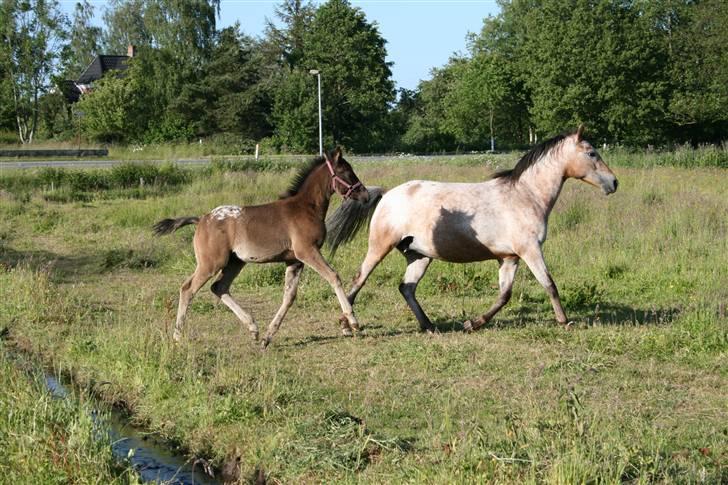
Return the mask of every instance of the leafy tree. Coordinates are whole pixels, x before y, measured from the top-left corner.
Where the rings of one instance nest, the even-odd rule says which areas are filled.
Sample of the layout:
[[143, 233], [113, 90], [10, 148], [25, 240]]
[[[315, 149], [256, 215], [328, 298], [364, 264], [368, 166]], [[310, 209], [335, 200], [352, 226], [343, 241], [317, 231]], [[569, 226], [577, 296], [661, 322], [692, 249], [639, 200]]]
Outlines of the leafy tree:
[[473, 146], [481, 146], [488, 133], [490, 137], [490, 149], [495, 151], [495, 132], [496, 122], [503, 123], [508, 119], [508, 112], [512, 105], [510, 101], [514, 96], [511, 80], [512, 76], [508, 65], [497, 55], [480, 54], [462, 64], [455, 74], [457, 78], [452, 90], [446, 95], [446, 104], [448, 108], [448, 122], [454, 134], [464, 143]]
[[51, 77], [57, 65], [63, 41], [67, 34], [65, 17], [59, 12], [57, 2], [53, 0], [4, 0], [0, 6], [0, 51], [0, 72], [5, 73], [5, 79], [11, 82], [13, 104], [19, 138], [22, 143], [31, 143], [38, 127], [40, 108], [39, 98], [51, 87]]
[[69, 79], [77, 79], [89, 65], [99, 53], [99, 49], [102, 35], [102, 28], [90, 24], [93, 17], [93, 7], [88, 0], [84, 0], [81, 2], [77, 2], [75, 6], [70, 31], [70, 36], [68, 44], [64, 47], [62, 75]]
[[670, 100], [669, 111], [670, 117], [676, 124], [678, 128], [676, 136], [687, 133], [695, 141], [718, 140], [728, 132], [728, 48], [728, 3], [720, 0], [704, 0], [690, 4], [674, 6], [672, 2], [662, 5], [662, 16], [665, 20], [660, 27], [662, 32], [668, 43], [671, 69], [670, 74], [674, 89]]
[[[370, 151], [381, 149], [384, 139], [381, 127], [394, 100], [394, 86], [391, 76], [390, 64], [386, 60], [385, 40], [381, 36], [375, 24], [368, 23], [362, 10], [351, 6], [347, 0], [330, 0], [319, 7], [311, 24], [304, 36], [304, 53], [301, 65], [305, 71], [316, 68], [321, 72], [324, 120], [325, 128], [331, 132], [334, 140], [356, 151]], [[310, 95], [315, 97], [315, 90], [310, 88]]]
[[304, 48], [304, 36], [311, 24], [316, 10], [311, 1], [293, 0], [285, 0], [275, 7], [275, 16], [283, 26], [279, 27], [270, 19], [266, 19], [265, 40], [262, 46], [267, 58], [277, 63], [293, 68], [298, 66], [303, 56]]
[[147, 5], [147, 0], [110, 0], [109, 5], [104, 12], [103, 17], [105, 28], [102, 41], [104, 52], [121, 54], [127, 51], [127, 46], [132, 45], [139, 47], [152, 45], [153, 36], [145, 22]]
[[414, 108], [408, 123], [407, 130], [402, 138], [402, 145], [406, 150], [431, 152], [453, 150], [457, 145], [456, 137], [448, 125], [446, 100], [456, 80], [455, 75], [464, 60], [459, 58], [452, 58], [447, 65], [441, 68], [432, 70], [432, 78], [421, 82], [414, 97]]
[[223, 132], [240, 134], [249, 139], [258, 139], [269, 134], [270, 128], [265, 114], [270, 110], [271, 101], [267, 89], [263, 84], [263, 61], [258, 44], [240, 32], [239, 24], [221, 31], [210, 62], [207, 67], [207, 88], [215, 97], [212, 110], [212, 115], [216, 129]]
[[[278, 148], [285, 151], [300, 152], [308, 152], [317, 151], [317, 101], [314, 93], [315, 87], [312, 76], [306, 72], [299, 70], [283, 70], [275, 81], [275, 87], [273, 93], [273, 103], [271, 118], [274, 129], [274, 140]], [[328, 137], [324, 145], [332, 145], [332, 140]]]

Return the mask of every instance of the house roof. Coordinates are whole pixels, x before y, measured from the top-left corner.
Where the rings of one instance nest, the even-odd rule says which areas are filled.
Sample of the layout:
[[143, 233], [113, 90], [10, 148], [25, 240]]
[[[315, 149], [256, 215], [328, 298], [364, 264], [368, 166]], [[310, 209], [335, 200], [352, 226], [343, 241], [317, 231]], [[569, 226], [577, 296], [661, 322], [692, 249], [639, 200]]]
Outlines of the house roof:
[[129, 56], [123, 55], [98, 55], [81, 75], [76, 82], [79, 84], [89, 84], [96, 80], [100, 79], [107, 71], [114, 70], [126, 70], [128, 66], [126, 61], [129, 59]]

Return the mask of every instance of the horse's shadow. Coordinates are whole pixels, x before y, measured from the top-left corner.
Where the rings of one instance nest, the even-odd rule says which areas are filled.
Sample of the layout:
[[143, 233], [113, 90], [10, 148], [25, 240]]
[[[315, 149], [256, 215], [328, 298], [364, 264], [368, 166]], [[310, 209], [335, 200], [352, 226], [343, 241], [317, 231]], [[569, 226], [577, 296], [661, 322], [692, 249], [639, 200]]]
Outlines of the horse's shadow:
[[[683, 311], [681, 307], [658, 308], [640, 308], [619, 304], [600, 302], [588, 307], [584, 306], [569, 308], [566, 313], [570, 316], [570, 326], [576, 328], [599, 326], [644, 326], [667, 325], [673, 322]], [[522, 328], [540, 324], [557, 324], [552, 314], [541, 309], [530, 307], [519, 307], [500, 317], [498, 315], [481, 328], [485, 330], [504, 330]], [[410, 320], [396, 327], [387, 324], [380, 320], [364, 324], [357, 338], [382, 338], [421, 335], [429, 335], [421, 331], [413, 315]], [[469, 317], [463, 316], [456, 319], [449, 317], [435, 317], [432, 321], [436, 335], [458, 334], [464, 331], [463, 323], [469, 318], [478, 317], [473, 315]], [[311, 335], [288, 345], [294, 347], [302, 347], [314, 344], [328, 344], [347, 337], [328, 335]]]

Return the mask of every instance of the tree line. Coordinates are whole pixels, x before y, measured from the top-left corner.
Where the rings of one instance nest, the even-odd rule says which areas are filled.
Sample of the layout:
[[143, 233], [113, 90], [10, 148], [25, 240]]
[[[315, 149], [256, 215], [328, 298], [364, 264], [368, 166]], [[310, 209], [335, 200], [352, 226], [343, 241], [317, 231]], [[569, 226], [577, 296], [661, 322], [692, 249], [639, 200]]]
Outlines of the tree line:
[[[220, 0], [111, 0], [103, 13], [103, 26], [94, 25], [94, 6], [87, 0], [78, 1], [70, 18], [61, 13], [57, 0], [0, 0], [0, 131], [26, 144], [37, 138], [67, 140], [80, 136], [97, 142], [134, 143], [185, 142], [204, 138], [245, 148], [261, 142], [278, 151], [311, 152], [318, 148], [316, 80], [309, 70], [321, 70], [326, 144], [340, 143], [354, 152], [476, 150], [522, 146], [581, 123], [587, 123], [592, 139], [605, 143], [641, 146], [724, 141], [728, 127], [728, 2], [720, 0], [499, 0], [500, 14], [484, 19], [482, 31], [468, 35], [468, 51], [454, 56], [413, 90], [395, 89], [384, 40], [376, 24], [346, 0], [328, 0], [319, 4], [301, 0], [282, 0], [259, 39], [244, 34], [239, 24], [218, 28]], [[125, 54], [129, 44], [137, 48], [124, 73], [109, 73], [76, 103], [70, 105], [59, 87], [64, 79], [77, 79], [97, 54]]]

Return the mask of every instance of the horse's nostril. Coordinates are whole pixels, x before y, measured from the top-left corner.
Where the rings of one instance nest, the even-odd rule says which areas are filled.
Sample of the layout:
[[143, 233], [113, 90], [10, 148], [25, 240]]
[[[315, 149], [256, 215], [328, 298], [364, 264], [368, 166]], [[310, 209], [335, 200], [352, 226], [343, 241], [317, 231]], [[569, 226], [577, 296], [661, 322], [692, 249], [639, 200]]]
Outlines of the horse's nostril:
[[616, 178], [614, 181], [614, 191], [616, 191], [618, 187], [618, 181]]

